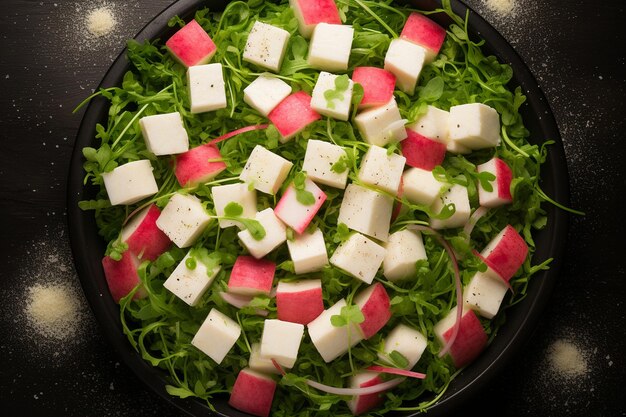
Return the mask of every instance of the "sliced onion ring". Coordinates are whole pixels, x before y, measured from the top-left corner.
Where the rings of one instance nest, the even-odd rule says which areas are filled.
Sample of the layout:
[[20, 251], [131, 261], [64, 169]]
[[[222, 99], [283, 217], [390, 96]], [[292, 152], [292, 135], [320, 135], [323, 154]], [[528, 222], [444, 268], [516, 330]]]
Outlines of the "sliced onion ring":
[[264, 124], [260, 125], [253, 125], [238, 129], [223, 135], [208, 142], [212, 145], [221, 142], [239, 134], [255, 130], [262, 130], [267, 128], [270, 124]]
[[477, 222], [490, 210], [486, 207], [480, 206], [473, 212], [468, 221], [465, 225], [463, 231], [466, 236], [467, 243], [469, 242], [471, 234]]
[[427, 374], [412, 371], [398, 368], [378, 366], [379, 365], [374, 365], [367, 368], [365, 368], [369, 371], [392, 374], [397, 375], [414, 378], [421, 379], [426, 378]]

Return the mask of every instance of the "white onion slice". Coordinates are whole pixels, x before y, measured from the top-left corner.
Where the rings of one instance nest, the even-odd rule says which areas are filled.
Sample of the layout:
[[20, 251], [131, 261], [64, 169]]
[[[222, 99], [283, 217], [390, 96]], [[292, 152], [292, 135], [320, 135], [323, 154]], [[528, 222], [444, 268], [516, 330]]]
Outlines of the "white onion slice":
[[404, 369], [398, 368], [378, 366], [379, 365], [376, 365], [365, 368], [369, 371], [392, 374], [419, 379], [424, 379], [427, 375], [423, 373], [416, 372]]
[[465, 225], [463, 231], [466, 236], [467, 243], [469, 242], [471, 233], [472, 233], [473, 229], [478, 221], [487, 213], [489, 209], [483, 206], [480, 206], [473, 212], [468, 221]]
[[212, 145], [221, 142], [239, 134], [244, 133], [249, 131], [266, 129], [270, 125], [266, 124], [260, 125], [253, 125], [238, 129], [223, 135], [208, 142]]

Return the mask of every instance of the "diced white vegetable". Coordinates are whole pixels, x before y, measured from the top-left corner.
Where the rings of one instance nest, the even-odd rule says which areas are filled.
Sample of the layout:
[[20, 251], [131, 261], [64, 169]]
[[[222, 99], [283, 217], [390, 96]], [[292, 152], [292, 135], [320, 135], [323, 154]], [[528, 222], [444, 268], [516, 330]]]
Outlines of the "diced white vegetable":
[[320, 140], [310, 139], [307, 143], [307, 147], [302, 170], [306, 172], [309, 178], [318, 183], [341, 189], [345, 189], [349, 171], [349, 168], [340, 173], [335, 172], [330, 168], [342, 158], [347, 158], [346, 152], [340, 146]]
[[393, 199], [380, 193], [360, 186], [355, 184], [349, 184], [346, 189], [340, 208], [338, 219], [338, 223], [345, 223], [349, 228], [382, 241], [387, 241], [393, 207]]
[[282, 366], [288, 368], [292, 368], [297, 358], [299, 348], [304, 332], [304, 326], [301, 324], [278, 320], [279, 319], [267, 319], [264, 323], [260, 350], [261, 356], [274, 359]]
[[117, 167], [110, 172], [103, 173], [102, 176], [104, 183], [111, 205], [129, 205], [141, 200], [158, 192], [158, 187], [152, 171], [153, 169], [149, 160], [138, 160], [121, 165]]
[[243, 56], [244, 61], [252, 63], [275, 72], [279, 71], [287, 46], [290, 35], [288, 31], [266, 23], [256, 21], [253, 26], [250, 32], [244, 49]]
[[323, 22], [328, 23], [341, 24], [340, 15], [334, 0], [289, 0], [289, 3], [299, 23], [299, 31], [302, 36], [306, 38], [310, 38], [316, 25]]
[[265, 230], [265, 236], [260, 240], [255, 240], [247, 229], [238, 233], [239, 237], [252, 256], [258, 259], [263, 257], [286, 241], [286, 226], [276, 217], [272, 208], [268, 208], [256, 214], [255, 218]]
[[396, 76], [396, 83], [397, 87], [408, 94], [413, 94], [420, 74], [424, 65], [426, 54], [426, 50], [421, 46], [400, 38], [392, 40], [387, 51], [384, 62], [384, 69], [389, 71]]
[[218, 265], [208, 272], [206, 265], [199, 259], [195, 259], [196, 265], [194, 269], [189, 269], [186, 264], [187, 260], [191, 257], [189, 252], [180, 262], [163, 284], [163, 286], [190, 306], [195, 306], [211, 284], [221, 268]]
[[310, 193], [313, 197], [313, 204], [304, 204], [299, 201], [297, 191], [292, 183], [284, 192], [281, 198], [274, 209], [276, 216], [288, 226], [292, 228], [297, 234], [302, 234], [306, 229], [327, 198], [326, 194], [310, 179], [306, 178], [304, 182], [304, 190]]
[[292, 240], [288, 240], [287, 244], [290, 255], [294, 265], [295, 274], [302, 274], [321, 270], [324, 266], [328, 264], [328, 258], [323, 233], [318, 228], [311, 234], [305, 231], [302, 235], [298, 235]]
[[384, 146], [392, 142], [400, 141], [406, 138], [407, 134], [404, 125], [405, 120], [401, 117], [396, 101], [393, 97], [387, 104], [362, 111], [354, 118], [354, 122], [365, 141], [370, 144], [380, 146]]
[[479, 271], [472, 278], [466, 287], [463, 292], [464, 298], [464, 306], [468, 307], [476, 311], [482, 316], [491, 320], [497, 314], [508, 288], [507, 284], [500, 278], [493, 277]]
[[403, 196], [407, 198], [411, 203], [430, 206], [435, 200], [439, 194], [441, 188], [444, 184], [438, 181], [434, 176], [432, 172], [418, 168], [409, 168], [404, 172], [402, 181], [403, 189]]
[[408, 360], [408, 364], [404, 369], [412, 369], [419, 360], [427, 346], [427, 339], [422, 333], [404, 324], [399, 324], [388, 334], [383, 343], [383, 352], [378, 354], [380, 360], [392, 364], [389, 355], [394, 351], [396, 351], [404, 356]]
[[506, 204], [512, 203], [512, 195], [510, 190], [513, 174], [506, 162], [499, 158], [494, 157], [486, 162], [477, 166], [476, 169], [478, 173], [482, 173], [486, 172], [491, 174], [496, 178], [491, 184], [492, 188], [489, 192], [479, 181], [478, 185], [479, 202], [482, 207], [494, 208]]
[[340, 120], [344, 121], [348, 120], [349, 116], [354, 83], [349, 79], [347, 89], [341, 92], [343, 98], [328, 100], [325, 95], [327, 91], [336, 89], [335, 84], [335, 80], [340, 76], [323, 71], [319, 75], [312, 93], [311, 107], [320, 114]]
[[322, 70], [331, 71], [343, 71], [347, 70], [354, 33], [354, 29], [349, 25], [318, 23], [313, 31], [309, 46], [308, 63], [312, 66]]
[[471, 149], [460, 144], [457, 140], [450, 137], [449, 136], [448, 141], [446, 147], [447, 151], [454, 154], [467, 154], [471, 153]]
[[280, 280], [276, 288], [276, 300], [277, 316], [280, 320], [298, 323], [305, 325], [309, 323], [319, 316], [324, 310], [322, 287], [321, 279], [309, 279], [305, 280], [288, 282]]
[[241, 329], [237, 323], [229, 317], [214, 308], [212, 308], [207, 317], [190, 343], [206, 354], [218, 364], [222, 362], [224, 358], [236, 342], [240, 335]]
[[455, 184], [442, 196], [436, 199], [432, 207], [433, 213], [440, 213], [444, 205], [454, 204], [455, 210], [454, 214], [446, 219], [430, 219], [430, 224], [432, 228], [439, 229], [461, 227], [468, 221], [471, 213], [471, 209], [468, 194], [467, 188], [459, 184]]
[[[244, 209], [240, 217], [249, 218], [254, 218], [257, 211], [257, 205], [256, 190], [250, 189], [247, 184], [241, 183], [232, 184], [213, 186], [211, 192], [217, 216], [224, 216], [224, 209], [229, 203], [233, 202], [238, 204]], [[219, 219], [219, 227], [224, 228], [235, 226], [242, 227], [241, 223], [236, 221], [224, 219]]]
[[493, 108], [487, 105], [480, 103], [471, 103], [469, 104], [458, 105], [450, 107], [449, 130], [450, 140], [454, 141], [459, 145], [474, 150], [497, 146], [500, 141], [500, 121], [498, 112]]
[[386, 149], [375, 145], [372, 145], [362, 158], [358, 175], [358, 179], [365, 184], [389, 193], [393, 195], [397, 194], [406, 161], [406, 157], [393, 153], [388, 155]]
[[250, 356], [248, 361], [248, 365], [252, 370], [264, 373], [272, 373], [279, 374], [280, 372], [273, 364], [270, 358], [263, 357], [260, 352], [261, 344], [257, 342], [251, 345], [251, 351]]
[[157, 227], [163, 231], [178, 247], [182, 248], [191, 246], [203, 232], [206, 227], [210, 222], [211, 218], [204, 209], [200, 200], [196, 196], [176, 193], [171, 198], [156, 221]]
[[385, 254], [385, 248], [360, 233], [353, 233], [346, 241], [339, 245], [329, 260], [331, 264], [343, 270], [352, 276], [370, 285], [383, 261]]
[[356, 325], [351, 323], [349, 326], [336, 327], [331, 324], [331, 317], [334, 315], [340, 315], [342, 307], [347, 305], [345, 299], [341, 299], [331, 307], [323, 312], [314, 320], [307, 325], [307, 329], [312, 342], [326, 363], [328, 363], [347, 352], [349, 347], [354, 346], [362, 340], [362, 335]]
[[421, 233], [405, 229], [391, 234], [386, 245], [386, 254], [383, 263], [383, 273], [385, 277], [391, 281], [396, 281], [408, 278], [416, 275], [416, 262], [427, 258]]
[[428, 104], [426, 113], [421, 116], [413, 123], [406, 127], [430, 139], [444, 143], [448, 143], [449, 131], [449, 112]]
[[[384, 393], [373, 393], [375, 394], [354, 395], [347, 403], [348, 408], [349, 408], [354, 416], [363, 414], [381, 405], [385, 400]], [[379, 373], [367, 371], [358, 371], [356, 374], [350, 377], [349, 384], [350, 388], [364, 388], [381, 384], [384, 382]]]
[[142, 117], [139, 121], [139, 123], [146, 146], [149, 151], [158, 156], [165, 155], [177, 154], [185, 152], [189, 149], [189, 144], [188, 135], [179, 112], [171, 112], [173, 113], [159, 114]]
[[278, 78], [272, 77], [270, 73], [263, 73], [244, 89], [244, 101], [264, 116], [266, 116], [284, 99], [291, 93], [292, 89], [290, 85]]
[[272, 195], [276, 193], [286, 178], [293, 164], [284, 158], [268, 150], [260, 145], [256, 145], [248, 159], [239, 177], [240, 180], [248, 184], [252, 184], [253, 187], [259, 191]]
[[189, 67], [187, 73], [191, 107], [191, 113], [200, 113], [212, 111], [227, 107], [227, 101], [222, 66], [220, 63], [214, 63]]

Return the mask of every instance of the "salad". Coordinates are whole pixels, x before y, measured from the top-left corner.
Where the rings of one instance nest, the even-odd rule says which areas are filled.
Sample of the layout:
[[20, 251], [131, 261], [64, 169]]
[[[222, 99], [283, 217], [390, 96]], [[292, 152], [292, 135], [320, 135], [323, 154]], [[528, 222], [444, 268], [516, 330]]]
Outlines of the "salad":
[[[547, 225], [543, 202], [555, 203], [539, 188], [541, 164], [545, 161], [550, 140], [539, 146], [528, 142], [529, 133], [518, 110], [526, 99], [520, 88], [509, 89], [513, 69], [481, 51], [482, 42], [469, 38], [466, 18], [455, 16], [447, 0], [435, 11], [421, 11], [387, 1], [353, 0], [297, 0], [274, 2], [250, 0], [230, 2], [223, 11], [202, 8], [187, 22], [175, 16], [169, 23], [175, 33], [167, 39], [128, 43], [127, 54], [131, 67], [120, 86], [99, 90], [85, 101], [100, 95], [110, 102], [107, 123], [96, 125], [98, 146], [83, 148], [85, 181], [98, 189], [96, 199], [79, 203], [82, 210], [93, 210], [101, 236], [108, 242], [102, 263], [111, 294], [120, 307], [120, 316], [127, 339], [146, 361], [168, 374], [167, 390], [172, 396], [202, 398], [212, 409], [215, 398], [225, 396], [233, 408], [258, 416], [350, 415], [425, 410], [437, 402], [455, 376], [485, 349], [505, 321], [505, 309], [522, 299], [532, 274], [549, 267], [550, 260], [533, 265], [534, 231]], [[452, 24], [444, 29], [431, 17], [432, 13], [446, 14]]]

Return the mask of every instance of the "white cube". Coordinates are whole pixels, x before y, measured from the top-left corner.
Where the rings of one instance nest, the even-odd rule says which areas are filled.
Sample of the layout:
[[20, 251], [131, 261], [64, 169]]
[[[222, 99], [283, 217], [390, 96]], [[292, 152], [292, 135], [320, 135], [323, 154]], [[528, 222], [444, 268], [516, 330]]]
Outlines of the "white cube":
[[501, 278], [488, 275], [479, 271], [471, 279], [463, 291], [464, 301], [464, 306], [472, 309], [482, 316], [488, 319], [492, 319], [497, 314], [508, 289], [507, 285]]
[[420, 168], [408, 168], [403, 174], [402, 185], [403, 183], [403, 196], [412, 203], [422, 205], [431, 206], [440, 193], [441, 189], [444, 184], [440, 182], [436, 179], [431, 171], [424, 170]]
[[328, 71], [347, 71], [354, 33], [352, 26], [338, 24], [318, 23], [313, 31], [309, 47], [308, 63], [315, 68]]
[[214, 308], [209, 313], [207, 317], [190, 343], [206, 354], [218, 364], [222, 362], [224, 358], [236, 342], [241, 333], [241, 328], [234, 320]]
[[292, 368], [297, 358], [299, 348], [304, 332], [304, 326], [301, 324], [278, 320], [279, 319], [265, 319], [262, 335], [260, 353], [262, 357], [274, 359], [282, 366], [288, 368]]
[[344, 194], [338, 217], [338, 223], [344, 223], [351, 229], [382, 241], [387, 241], [394, 201], [391, 197], [355, 184], [349, 184]]
[[280, 372], [274, 365], [270, 358], [263, 357], [260, 352], [261, 344], [257, 342], [251, 345], [251, 349], [250, 356], [248, 362], [248, 366], [253, 370], [264, 373], [272, 373], [279, 374]]
[[171, 112], [173, 113], [160, 114], [142, 117], [139, 121], [139, 123], [146, 146], [149, 151], [158, 156], [163, 155], [179, 154], [188, 151], [189, 147], [188, 135], [179, 112]]
[[177, 193], [172, 196], [156, 221], [157, 227], [162, 231], [180, 248], [188, 247], [194, 244], [197, 239], [204, 231], [207, 226], [210, 222], [211, 218], [205, 211], [201, 201], [195, 195], [186, 195]]
[[199, 259], [195, 259], [195, 268], [191, 269], [187, 267], [187, 260], [193, 257], [189, 251], [164, 283], [163, 286], [190, 306], [195, 306], [211, 284], [221, 268], [217, 266], [213, 268], [209, 271], [204, 263]]
[[395, 195], [397, 194], [406, 161], [406, 157], [393, 153], [388, 155], [386, 149], [375, 145], [372, 145], [362, 158], [358, 175], [358, 179], [363, 183], [385, 192]]
[[251, 255], [258, 259], [262, 258], [286, 241], [286, 227], [276, 216], [272, 208], [268, 208], [256, 214], [255, 218], [265, 230], [265, 236], [260, 240], [255, 239], [248, 230], [243, 230], [237, 234], [240, 239]]
[[403, 140], [408, 136], [404, 125], [406, 120], [402, 118], [396, 102], [393, 97], [387, 104], [362, 111], [353, 119], [364, 141], [370, 144], [380, 146], [384, 146], [392, 142], [397, 142]]
[[328, 264], [328, 258], [323, 233], [318, 228], [312, 233], [305, 232], [295, 237], [294, 240], [288, 240], [287, 244], [290, 255], [294, 265], [295, 274], [303, 274], [318, 271]]
[[336, 327], [331, 324], [331, 317], [334, 315], [339, 315], [343, 307], [347, 305], [345, 300], [343, 298], [331, 307], [323, 312], [314, 320], [307, 325], [307, 329], [312, 342], [326, 363], [328, 363], [347, 352], [349, 348], [354, 346], [360, 342], [363, 337], [356, 324], [351, 323], [349, 326]]
[[212, 111], [227, 107], [226, 93], [221, 63], [214, 63], [189, 67], [187, 74], [189, 92], [191, 107], [190, 109], [191, 113], [200, 113]]
[[243, 53], [243, 59], [260, 67], [268, 69], [275, 72], [279, 71], [287, 46], [290, 35], [288, 31], [272, 25], [258, 21], [256, 21], [253, 26], [249, 34]]
[[132, 204], [141, 200], [158, 192], [158, 187], [152, 171], [153, 169], [149, 160], [140, 160], [124, 164], [117, 167], [110, 172], [103, 173], [102, 176], [104, 183], [111, 205], [118, 205], [122, 204], [127, 205]]
[[341, 189], [345, 189], [349, 171], [349, 167], [342, 172], [334, 172], [332, 166], [343, 158], [347, 160], [347, 154], [343, 148], [328, 142], [312, 139], [308, 139], [302, 170], [307, 173], [309, 178], [318, 183]]
[[422, 333], [404, 324], [400, 324], [391, 330], [383, 342], [383, 352], [379, 353], [379, 358], [383, 361], [392, 364], [389, 355], [394, 351], [396, 351], [404, 356], [409, 361], [405, 369], [412, 369], [420, 359], [427, 346], [427, 339]]
[[409, 230], [402, 230], [393, 233], [389, 236], [389, 240], [385, 246], [386, 250], [386, 254], [383, 263], [383, 273], [385, 277], [391, 281], [396, 281], [416, 276], [416, 261], [427, 259], [421, 233]]
[[386, 252], [384, 247], [376, 243], [360, 233], [355, 233], [337, 247], [330, 260], [331, 264], [341, 269], [352, 276], [368, 284], [372, 282], [383, 261]]
[[440, 213], [444, 205], [453, 204], [455, 208], [454, 214], [446, 219], [430, 219], [430, 223], [431, 227], [438, 229], [462, 227], [466, 224], [470, 217], [471, 211], [467, 188], [459, 184], [455, 184], [445, 193], [440, 197], [435, 199], [435, 201], [432, 206], [432, 211], [435, 213]]
[[413, 123], [407, 126], [407, 128], [412, 130], [427, 138], [443, 143], [448, 143], [449, 131], [449, 112], [428, 104], [426, 113], [422, 115]]
[[249, 157], [239, 177], [240, 180], [251, 185], [257, 190], [265, 193], [274, 195], [283, 183], [293, 165], [294, 164], [284, 158], [268, 150], [260, 145], [256, 145]]
[[[243, 210], [241, 217], [246, 218], [254, 218], [257, 212], [257, 201], [256, 190], [249, 188], [247, 184], [241, 183], [224, 185], [213, 186], [211, 190], [216, 215], [221, 217], [224, 216], [224, 209], [229, 203], [233, 202], [239, 204]], [[219, 219], [219, 225], [222, 229], [232, 226], [244, 227], [241, 223], [236, 221], [225, 219]]]
[[456, 154], [467, 154], [471, 153], [471, 149], [458, 143], [457, 140], [452, 138], [448, 137], [448, 141], [446, 146], [446, 150], [451, 153]]
[[413, 94], [420, 74], [424, 65], [426, 56], [426, 51], [423, 47], [401, 38], [398, 38], [391, 41], [384, 60], [384, 69], [389, 71], [396, 76], [396, 84], [398, 88], [408, 94]]
[[500, 139], [500, 121], [498, 112], [493, 108], [480, 102], [460, 105], [450, 107], [449, 130], [450, 139], [462, 146], [474, 150], [498, 146]]
[[342, 98], [327, 99], [326, 92], [336, 90], [335, 81], [340, 76], [322, 71], [319, 75], [312, 93], [311, 107], [320, 114], [340, 120], [347, 121], [349, 116], [354, 84], [352, 80], [348, 80], [348, 87], [344, 90], [340, 92]]
[[292, 90], [291, 86], [282, 80], [273, 76], [269, 73], [262, 74], [244, 89], [244, 102], [245, 102], [265, 117], [284, 99], [290, 94]]

